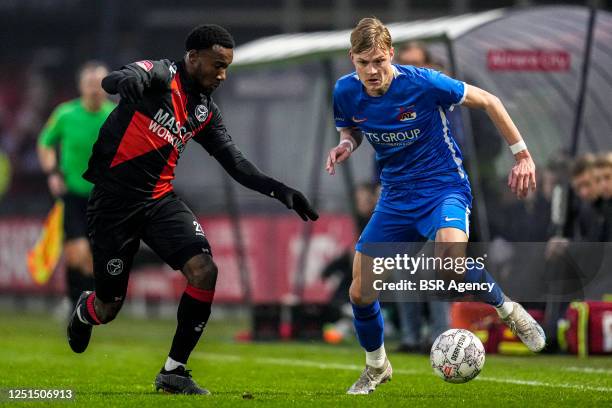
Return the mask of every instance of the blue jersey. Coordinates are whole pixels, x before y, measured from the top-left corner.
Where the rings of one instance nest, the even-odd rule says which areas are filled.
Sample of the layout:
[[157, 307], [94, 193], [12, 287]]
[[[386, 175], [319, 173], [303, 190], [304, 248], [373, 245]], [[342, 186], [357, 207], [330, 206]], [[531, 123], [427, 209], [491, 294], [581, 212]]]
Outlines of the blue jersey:
[[337, 81], [333, 94], [335, 123], [337, 128], [357, 127], [374, 148], [383, 186], [418, 182], [423, 185], [458, 184], [464, 184], [469, 187], [467, 176], [462, 164], [462, 155], [452, 135], [447, 116], [448, 111], [455, 105], [462, 103], [465, 97], [466, 85], [439, 72], [434, 70], [409, 66], [393, 65], [394, 77], [386, 93], [378, 97], [368, 96], [356, 73], [344, 76]]

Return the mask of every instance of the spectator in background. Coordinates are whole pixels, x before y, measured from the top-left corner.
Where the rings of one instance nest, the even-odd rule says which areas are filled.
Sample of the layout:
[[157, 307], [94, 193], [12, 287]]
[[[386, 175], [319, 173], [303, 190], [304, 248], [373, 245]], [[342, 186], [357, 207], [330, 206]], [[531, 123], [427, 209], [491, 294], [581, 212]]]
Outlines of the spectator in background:
[[[428, 352], [437, 336], [449, 328], [449, 303], [440, 301], [427, 301], [425, 302], [397, 302], [397, 310], [401, 341], [398, 351], [403, 352]], [[443, 70], [443, 64], [433, 61], [430, 53], [425, 44], [413, 41], [400, 46], [399, 51], [396, 55], [396, 62], [401, 65], [410, 65], [418, 67], [426, 67], [438, 70]], [[456, 125], [462, 125], [459, 110], [447, 113], [453, 129], [453, 135], [458, 135], [457, 139], [461, 142], [463, 133]], [[422, 327], [425, 322], [428, 327], [428, 335], [422, 337], [423, 333]]]
[[595, 180], [598, 185], [598, 189], [601, 199], [605, 201], [612, 199], [612, 151], [598, 155], [595, 159], [593, 170], [595, 174]]
[[612, 199], [612, 151], [603, 154], [602, 157], [605, 162], [606, 170], [604, 179], [606, 188], [606, 194], [608, 199]]
[[589, 153], [580, 157], [576, 160], [572, 169], [572, 187], [577, 196], [579, 201], [574, 207], [574, 211], [576, 222], [571, 231], [571, 237], [575, 240], [589, 242], [601, 242], [606, 241], [605, 232], [605, 212], [606, 200], [604, 197], [605, 191], [605, 186], [604, 174], [606, 171], [605, 159], [600, 161], [594, 154]]
[[[546, 249], [547, 271], [547, 279], [551, 295], [574, 293], [579, 293], [596, 273], [601, 265], [604, 248], [593, 243], [612, 241], [612, 215], [610, 203], [612, 188], [612, 155], [608, 153], [597, 156], [588, 153], [576, 158], [571, 169], [571, 186], [576, 199], [571, 203], [569, 212], [570, 222], [565, 237], [554, 236], [549, 242]], [[548, 301], [546, 305], [544, 327], [549, 339], [548, 352], [556, 352], [558, 348], [557, 329], [558, 322], [565, 314], [569, 302]], [[590, 243], [586, 245], [570, 246], [570, 242]]]
[[431, 54], [424, 43], [416, 41], [411, 41], [400, 46], [397, 54], [396, 55], [397, 63], [403, 65], [410, 65], [418, 67], [432, 67], [433, 62]]
[[[64, 205], [64, 253], [66, 264], [66, 283], [69, 297], [72, 303], [71, 311], [83, 290], [94, 290], [92, 257], [87, 236], [87, 220], [86, 211], [89, 195], [93, 187], [91, 183], [83, 179], [82, 175], [87, 168], [93, 145], [97, 138], [101, 126], [114, 108], [114, 104], [107, 100], [107, 95], [101, 87], [101, 81], [108, 73], [107, 67], [98, 62], [92, 61], [84, 64], [78, 73], [77, 79], [80, 97], [61, 104], [55, 109], [40, 134], [38, 144], [38, 156], [42, 170], [47, 174], [49, 190], [54, 197], [63, 199]], [[58, 157], [57, 148], [61, 151]]]

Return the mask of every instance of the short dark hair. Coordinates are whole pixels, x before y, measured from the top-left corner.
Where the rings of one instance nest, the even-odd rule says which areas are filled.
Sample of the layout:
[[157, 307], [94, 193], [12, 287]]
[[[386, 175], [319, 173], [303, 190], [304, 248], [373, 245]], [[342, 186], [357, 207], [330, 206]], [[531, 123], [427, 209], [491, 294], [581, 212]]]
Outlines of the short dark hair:
[[400, 51], [403, 51], [413, 49], [417, 49], [423, 52], [424, 59], [424, 64], [431, 64], [434, 62], [431, 54], [428, 47], [424, 42], [420, 41], [410, 41], [400, 46]]
[[106, 70], [106, 71], [110, 71], [108, 65], [101, 61], [97, 60], [88, 60], [79, 66], [79, 68], [77, 71], [76, 75], [76, 79], [77, 83], [80, 81], [83, 74], [86, 71], [102, 68]]
[[230, 33], [224, 28], [215, 24], [203, 24], [194, 28], [188, 35], [185, 41], [185, 51], [207, 49], [216, 44], [226, 48], [234, 48], [235, 45], [234, 40]]
[[576, 158], [572, 166], [571, 173], [572, 178], [578, 177], [587, 171], [591, 170], [594, 166], [596, 161], [596, 157], [591, 153], [586, 153]]

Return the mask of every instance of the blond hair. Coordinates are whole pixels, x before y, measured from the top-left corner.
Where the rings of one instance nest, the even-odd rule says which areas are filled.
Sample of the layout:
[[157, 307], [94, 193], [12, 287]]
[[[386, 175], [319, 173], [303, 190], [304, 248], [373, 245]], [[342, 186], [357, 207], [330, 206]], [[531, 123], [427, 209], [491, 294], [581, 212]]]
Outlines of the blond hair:
[[381, 21], [373, 17], [361, 19], [351, 33], [350, 40], [352, 52], [357, 54], [377, 48], [383, 50], [389, 50], [392, 46], [392, 40], [388, 29]]

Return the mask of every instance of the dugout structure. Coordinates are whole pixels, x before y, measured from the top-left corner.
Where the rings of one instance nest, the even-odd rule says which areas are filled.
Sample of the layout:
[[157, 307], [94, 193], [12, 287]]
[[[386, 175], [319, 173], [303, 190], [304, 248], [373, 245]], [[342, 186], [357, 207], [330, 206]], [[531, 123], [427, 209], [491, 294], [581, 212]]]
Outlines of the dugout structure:
[[[612, 13], [576, 6], [548, 6], [542, 7], [503, 9], [423, 21], [388, 23], [396, 47], [413, 39], [426, 42], [435, 58], [449, 74], [490, 91], [501, 98], [527, 141], [541, 172], [551, 163], [563, 161], [580, 153], [612, 150], [612, 75], [608, 68], [612, 63]], [[231, 132], [241, 148], [267, 172], [281, 176], [286, 183], [302, 188], [324, 213], [355, 211], [352, 193], [356, 182], [372, 179], [374, 175], [372, 150], [365, 145], [345, 164], [336, 177], [328, 177], [324, 171], [324, 153], [338, 142], [332, 118], [331, 91], [337, 78], [353, 70], [347, 55], [350, 30], [322, 32], [287, 34], [263, 38], [237, 47], [230, 73], [231, 78], [220, 91], [219, 99]], [[485, 242], [492, 237], [497, 212], [506, 199], [505, 180], [513, 158], [487, 118], [477, 117], [461, 107], [459, 141], [465, 156], [475, 195], [474, 204], [477, 234]], [[228, 207], [237, 218], [242, 212], [259, 211], [255, 196], [245, 190], [226, 187], [224, 197], [232, 204]], [[561, 225], [566, 222], [562, 204], [558, 204], [552, 221]], [[308, 251], [309, 224], [305, 224], [303, 253]], [[555, 180], [561, 185], [567, 180], [557, 173]], [[187, 171], [184, 162], [180, 170]]]

